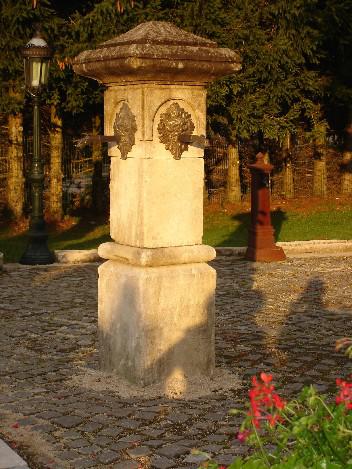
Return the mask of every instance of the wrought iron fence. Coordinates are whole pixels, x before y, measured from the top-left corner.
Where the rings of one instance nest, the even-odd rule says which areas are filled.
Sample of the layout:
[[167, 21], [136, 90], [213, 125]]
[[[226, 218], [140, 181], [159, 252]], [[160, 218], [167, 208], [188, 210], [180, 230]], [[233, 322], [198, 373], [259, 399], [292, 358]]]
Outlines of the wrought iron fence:
[[[62, 162], [61, 168], [62, 174], [63, 202], [63, 209], [65, 214], [74, 209], [85, 207], [89, 209], [92, 199], [92, 184], [95, 168], [95, 164], [92, 152], [92, 148], [88, 146], [81, 148], [77, 147], [76, 142], [74, 137], [70, 135], [63, 135]], [[33, 152], [33, 143], [31, 135], [26, 135], [23, 140], [24, 158], [25, 190], [25, 210], [28, 210], [30, 203], [30, 189], [29, 180], [30, 164]], [[48, 199], [49, 193], [50, 167], [50, 142], [49, 137], [44, 135], [41, 140], [41, 153], [44, 166], [45, 182], [44, 193], [44, 199]], [[108, 183], [110, 170], [110, 159], [108, 156], [106, 145], [102, 145], [99, 159], [102, 164], [101, 177], [106, 191], [108, 187]]]
[[[62, 162], [63, 192], [63, 206], [66, 213], [72, 209], [82, 206], [90, 206], [92, 199], [92, 186], [97, 176], [96, 172], [98, 167], [100, 179], [103, 183], [105, 206], [109, 202], [108, 191], [110, 164], [106, 145], [102, 146], [99, 159], [100, 163], [96, 165], [91, 147], [78, 148], [72, 135], [63, 135]], [[205, 184], [209, 203], [220, 203], [226, 201], [226, 189], [228, 169], [228, 145], [217, 142], [213, 142], [205, 151]], [[292, 161], [295, 197], [303, 196], [308, 197], [312, 196], [313, 190], [313, 148], [311, 144], [304, 142], [297, 142], [292, 150]], [[339, 142], [331, 141], [326, 155], [327, 192], [331, 195], [339, 195], [341, 186], [341, 172], [340, 167], [342, 155], [338, 146]], [[255, 155], [255, 149], [247, 142], [242, 142], [239, 147], [239, 160], [241, 191], [243, 199], [248, 198], [250, 193], [250, 176], [247, 163], [253, 162]], [[7, 156], [9, 143], [5, 127], [0, 126], [0, 207], [5, 205], [8, 168], [8, 161]], [[271, 190], [274, 197], [284, 197], [283, 172], [283, 163], [279, 156], [274, 153], [269, 156], [274, 168], [271, 179]], [[28, 210], [30, 203], [28, 177], [32, 152], [32, 136], [25, 135], [23, 140], [24, 168], [26, 187], [25, 206]], [[44, 196], [48, 198], [48, 184], [50, 176], [50, 141], [47, 135], [42, 136], [42, 157], [44, 162], [45, 184]]]

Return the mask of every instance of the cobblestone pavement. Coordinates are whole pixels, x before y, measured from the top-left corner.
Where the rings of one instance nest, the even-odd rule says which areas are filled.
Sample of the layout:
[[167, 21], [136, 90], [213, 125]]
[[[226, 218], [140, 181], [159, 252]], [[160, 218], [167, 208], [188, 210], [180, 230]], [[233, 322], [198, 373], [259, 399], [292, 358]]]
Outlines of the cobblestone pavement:
[[272, 372], [283, 395], [294, 395], [303, 384], [315, 382], [321, 391], [333, 393], [335, 378], [349, 373], [349, 363], [343, 354], [334, 351], [335, 339], [345, 336], [352, 336], [350, 278], [352, 273], [351, 258], [327, 258], [291, 259], [282, 263], [258, 264], [222, 257], [212, 263], [218, 273], [216, 335], [217, 366], [238, 373], [244, 384], [241, 389], [215, 392], [209, 397], [190, 400], [172, 400], [162, 397], [147, 400], [139, 398], [124, 399], [112, 392], [89, 390], [68, 385], [67, 380], [76, 374], [79, 367], [97, 367], [96, 337], [97, 333], [97, 264], [24, 267], [9, 264], [0, 276], [0, 435], [15, 446], [32, 468], [114, 468], [118, 469], [198, 467], [190, 453], [190, 448], [197, 447], [216, 455], [219, 462], [226, 464], [247, 450], [234, 437], [240, 422], [227, 414], [230, 408], [244, 406], [251, 375], [263, 370]]

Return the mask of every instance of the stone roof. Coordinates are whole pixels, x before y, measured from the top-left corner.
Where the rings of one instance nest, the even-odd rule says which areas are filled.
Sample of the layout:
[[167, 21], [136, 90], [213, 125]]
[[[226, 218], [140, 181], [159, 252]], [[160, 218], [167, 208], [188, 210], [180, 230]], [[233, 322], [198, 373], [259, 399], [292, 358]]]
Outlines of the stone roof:
[[99, 45], [98, 48], [110, 47], [120, 45], [143, 44], [183, 45], [188, 46], [217, 47], [216, 42], [196, 35], [177, 27], [171, 23], [162, 21], [151, 21], [140, 24], [127, 32], [105, 42]]
[[233, 73], [241, 68], [239, 54], [231, 49], [218, 47], [216, 42], [195, 35], [166, 22], [150, 21], [139, 25], [127, 32], [101, 44], [94, 50], [85, 50], [74, 59], [73, 66], [76, 73], [96, 79], [106, 84], [143, 81], [156, 81], [202, 83], [207, 83], [217, 78]]

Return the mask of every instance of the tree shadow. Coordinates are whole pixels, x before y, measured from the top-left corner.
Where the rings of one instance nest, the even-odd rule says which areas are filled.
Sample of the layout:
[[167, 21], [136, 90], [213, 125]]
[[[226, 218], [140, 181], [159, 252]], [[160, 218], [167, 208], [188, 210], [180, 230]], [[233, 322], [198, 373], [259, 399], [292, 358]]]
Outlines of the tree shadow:
[[[276, 351], [281, 354], [281, 360], [288, 374], [293, 374], [292, 378], [303, 384], [315, 383], [324, 390], [334, 388], [335, 379], [339, 373], [343, 374], [347, 361], [343, 354], [335, 352], [335, 341], [346, 334], [346, 325], [351, 323], [351, 311], [329, 309], [325, 305], [324, 298], [326, 291], [325, 282], [318, 277], [312, 277], [306, 284], [305, 288], [297, 300], [292, 303], [284, 322], [281, 326], [276, 341]], [[330, 387], [325, 384], [331, 383]]]
[[[216, 365], [222, 368], [226, 368], [233, 372], [238, 372], [242, 370], [245, 375], [251, 375], [260, 370], [257, 366], [267, 358], [267, 353], [265, 345], [265, 332], [257, 320], [257, 316], [264, 310], [266, 303], [266, 294], [255, 286], [256, 263], [234, 258], [234, 256], [218, 258], [210, 263], [217, 269], [218, 273], [216, 296], [216, 323], [215, 327], [216, 349]], [[241, 364], [244, 360], [250, 363], [250, 368], [243, 370]]]

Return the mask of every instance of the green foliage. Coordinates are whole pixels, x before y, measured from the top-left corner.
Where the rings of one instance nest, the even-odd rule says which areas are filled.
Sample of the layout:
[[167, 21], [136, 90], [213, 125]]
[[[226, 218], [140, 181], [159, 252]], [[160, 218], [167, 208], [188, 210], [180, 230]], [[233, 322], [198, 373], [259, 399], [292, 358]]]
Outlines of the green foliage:
[[[226, 469], [251, 468], [303, 469], [307, 468], [326, 469], [339, 469], [352, 467], [351, 449], [352, 445], [352, 413], [346, 409], [344, 405], [328, 404], [323, 396], [318, 395], [314, 387], [310, 386], [303, 389], [298, 398], [289, 402], [281, 412], [282, 422], [273, 428], [267, 422], [260, 432], [256, 430], [251, 421], [251, 417], [247, 416], [241, 427], [241, 431], [248, 429], [253, 432], [247, 441], [255, 450], [254, 454], [245, 458], [238, 458]], [[211, 469], [217, 469], [221, 467], [213, 461], [208, 461], [200, 467]], [[271, 450], [264, 450], [270, 446]]]
[[239, 50], [243, 60], [242, 71], [213, 85], [209, 99], [210, 112], [214, 111], [211, 124], [216, 128], [216, 120], [219, 115], [219, 129], [226, 127], [230, 129], [230, 138], [247, 138], [258, 132], [265, 138], [280, 140], [288, 131], [292, 132], [303, 122], [308, 120], [321, 93], [321, 86], [319, 73], [313, 69], [320, 59], [319, 43], [320, 39], [318, 25], [313, 23], [311, 19], [317, 6], [317, 0], [302, 0], [269, 2], [237, 0], [232, 0], [230, 9], [233, 13], [233, 17], [227, 26], [228, 30], [226, 46]]
[[71, 59], [84, 49], [93, 48], [99, 43], [124, 32], [144, 21], [153, 20], [171, 21], [182, 28], [216, 40], [221, 46], [239, 50], [242, 58], [242, 70], [210, 86], [208, 101], [210, 135], [221, 134], [231, 140], [258, 136], [262, 139], [281, 140], [287, 132], [295, 132], [299, 127], [309, 131], [314, 127], [314, 116], [319, 114], [319, 121], [333, 122], [332, 114], [345, 115], [352, 104], [352, 65], [351, 50], [352, 8], [350, 0], [277, 0], [270, 2], [259, 0], [110, 0], [60, 2], [56, 0], [40, 0], [35, 10], [30, 0], [19, 2], [3, 0], [0, 7], [0, 79], [3, 84], [0, 97], [0, 113], [20, 111], [23, 100], [23, 68], [20, 49], [32, 36], [35, 22], [40, 22], [48, 43], [54, 47], [55, 53], [51, 68], [50, 85], [45, 97], [47, 103], [56, 105], [61, 116], [69, 120], [89, 121], [92, 113], [102, 113], [102, 88], [94, 81], [75, 75], [70, 64]]

